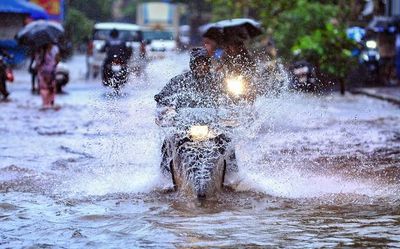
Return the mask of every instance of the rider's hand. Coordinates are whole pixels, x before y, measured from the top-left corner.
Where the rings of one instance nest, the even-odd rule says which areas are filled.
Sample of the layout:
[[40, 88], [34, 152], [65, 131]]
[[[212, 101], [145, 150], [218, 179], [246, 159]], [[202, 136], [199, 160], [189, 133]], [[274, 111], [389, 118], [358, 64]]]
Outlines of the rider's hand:
[[155, 120], [156, 124], [157, 124], [161, 126], [170, 126], [173, 121], [174, 116], [176, 115], [176, 111], [174, 107], [168, 106], [164, 106], [166, 107], [161, 107], [157, 109], [156, 117]]

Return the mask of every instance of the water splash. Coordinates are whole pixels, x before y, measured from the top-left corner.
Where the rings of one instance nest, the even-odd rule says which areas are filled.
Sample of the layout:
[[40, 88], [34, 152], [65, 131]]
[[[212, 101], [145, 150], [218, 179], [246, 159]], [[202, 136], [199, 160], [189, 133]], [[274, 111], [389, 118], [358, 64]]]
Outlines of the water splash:
[[[361, 132], [352, 131], [351, 138], [346, 137], [349, 133], [344, 132], [356, 118], [351, 110], [347, 112], [340, 109], [348, 106], [354, 100], [348, 96], [343, 98], [335, 95], [327, 96], [314, 96], [288, 91], [289, 77], [282, 65], [278, 65], [276, 70], [272, 70], [268, 78], [268, 85], [278, 82], [279, 87], [266, 96], [258, 99], [254, 106], [254, 118], [248, 126], [237, 130], [234, 138], [238, 155], [240, 173], [235, 180], [239, 190], [249, 190], [258, 191], [273, 195], [293, 198], [316, 197], [328, 194], [356, 194], [372, 196], [389, 195], [393, 193], [384, 186], [377, 184], [372, 181], [360, 179], [356, 176], [344, 177], [327, 172], [310, 170], [305, 158], [314, 159], [327, 154], [353, 153], [349, 148], [360, 142], [367, 143], [372, 141], [375, 146], [385, 145], [385, 141], [381, 141], [381, 133], [373, 137], [361, 134], [368, 126], [353, 126]], [[147, 69], [148, 81], [138, 78], [133, 78], [125, 89], [127, 97], [94, 100], [95, 118], [95, 131], [88, 131], [97, 135], [85, 145], [85, 151], [96, 157], [89, 167], [68, 182], [70, 191], [74, 193], [85, 193], [91, 195], [100, 195], [117, 192], [148, 192], [164, 186], [169, 183], [159, 172], [161, 137], [159, 128], [154, 123], [155, 105], [153, 97], [166, 83], [170, 78], [182, 72], [188, 65], [188, 59], [185, 54], [150, 63]], [[394, 110], [384, 104], [373, 112], [361, 112], [362, 107], [354, 103], [360, 119], [367, 120], [392, 115]], [[302, 162], [297, 165], [289, 160]], [[346, 116], [337, 116], [337, 112]], [[164, 69], [161, 74], [160, 66]], [[352, 141], [357, 137], [358, 141]], [[268, 156], [268, 162], [264, 161]]]

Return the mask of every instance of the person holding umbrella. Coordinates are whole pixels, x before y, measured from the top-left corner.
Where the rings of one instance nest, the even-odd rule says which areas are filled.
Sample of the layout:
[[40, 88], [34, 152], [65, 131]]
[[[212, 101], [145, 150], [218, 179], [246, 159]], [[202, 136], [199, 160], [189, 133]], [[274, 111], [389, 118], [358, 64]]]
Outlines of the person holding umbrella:
[[225, 70], [231, 73], [239, 73], [252, 74], [248, 71], [253, 71], [256, 64], [245, 46], [244, 41], [259, 35], [262, 34], [261, 25], [257, 22], [251, 19], [241, 18], [236, 19], [223, 20], [218, 22], [205, 25], [200, 28], [203, 37], [204, 45], [210, 56], [220, 61]]
[[56, 45], [64, 38], [65, 31], [62, 25], [53, 21], [39, 20], [38, 21], [34, 21], [28, 24], [18, 32], [15, 38], [19, 44], [30, 48], [33, 54], [34, 61], [31, 61], [30, 70], [32, 73], [32, 90], [34, 90], [34, 73], [37, 72], [37, 76], [39, 80], [39, 93], [41, 94], [43, 101], [43, 108], [54, 107], [55, 82], [54, 81], [56, 67], [60, 59], [59, 56], [59, 50]]
[[247, 49], [244, 41], [262, 34], [261, 25], [257, 22], [251, 19], [241, 18], [236, 19], [223, 20], [218, 22], [205, 25], [200, 28], [203, 38], [205, 48], [208, 50], [215, 62], [213, 67], [214, 71], [221, 74], [225, 78], [243, 78], [248, 84], [250, 93], [249, 94], [249, 100], [254, 99], [257, 89], [256, 62]]

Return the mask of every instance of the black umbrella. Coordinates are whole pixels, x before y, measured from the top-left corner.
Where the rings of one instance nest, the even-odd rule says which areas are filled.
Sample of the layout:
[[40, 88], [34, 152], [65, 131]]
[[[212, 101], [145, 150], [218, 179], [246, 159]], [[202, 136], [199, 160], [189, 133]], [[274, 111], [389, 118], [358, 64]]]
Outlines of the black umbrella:
[[46, 44], [53, 43], [57, 43], [63, 38], [65, 31], [61, 24], [51, 21], [38, 20], [30, 23], [20, 30], [16, 35], [16, 39], [20, 45], [25, 45], [33, 47], [38, 47]]
[[246, 18], [238, 18], [234, 19], [223, 20], [215, 23], [206, 24], [200, 27], [200, 31], [203, 37], [209, 37], [217, 40], [221, 39], [226, 40], [232, 39], [234, 37], [240, 38], [244, 40], [247, 39], [253, 38], [261, 34], [262, 34], [262, 28], [260, 23], [252, 19]]

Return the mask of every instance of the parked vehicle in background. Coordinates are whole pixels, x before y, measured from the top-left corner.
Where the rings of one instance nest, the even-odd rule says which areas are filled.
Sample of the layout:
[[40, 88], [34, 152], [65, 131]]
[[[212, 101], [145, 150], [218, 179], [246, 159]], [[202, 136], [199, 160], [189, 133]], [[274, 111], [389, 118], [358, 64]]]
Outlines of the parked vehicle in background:
[[140, 51], [143, 39], [143, 35], [141, 26], [136, 25], [127, 23], [109, 22], [104, 23], [99, 23], [95, 24], [92, 37], [93, 49], [93, 59], [89, 62], [90, 64], [92, 76], [96, 78], [101, 72], [102, 65], [107, 55], [102, 50], [107, 40], [110, 36], [110, 32], [114, 29], [119, 30], [119, 38], [126, 41], [127, 46], [132, 49], [132, 55], [131, 60], [129, 63], [132, 68], [141, 68], [141, 60]]
[[170, 52], [176, 50], [178, 47], [178, 37], [181, 14], [184, 10], [185, 5], [181, 4], [174, 4], [163, 2], [151, 2], [147, 3], [142, 3], [137, 6], [137, 15], [136, 23], [142, 27], [144, 32], [144, 37], [149, 43], [148, 48], [147, 46], [148, 57], [155, 58], [164, 57], [166, 52]]
[[149, 58], [152, 59], [157, 58], [161, 58], [165, 57], [166, 52], [168, 52], [175, 51], [177, 48], [177, 44], [172, 32], [168, 31], [156, 30], [148, 30], [143, 32], [143, 36], [146, 41], [148, 41], [147, 52]]

